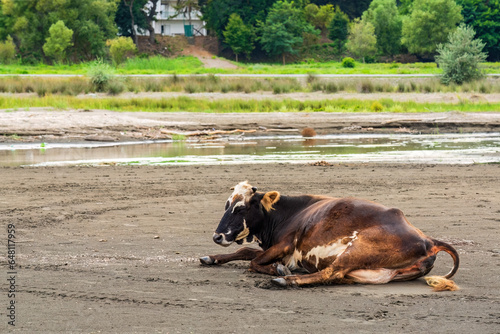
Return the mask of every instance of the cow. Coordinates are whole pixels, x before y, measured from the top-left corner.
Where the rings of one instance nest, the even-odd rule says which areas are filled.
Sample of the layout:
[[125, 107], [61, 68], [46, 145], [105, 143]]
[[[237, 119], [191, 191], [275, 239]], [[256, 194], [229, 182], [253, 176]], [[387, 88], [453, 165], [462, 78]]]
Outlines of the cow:
[[213, 236], [213, 240], [216, 244], [227, 247], [234, 242], [238, 244], [258, 243], [261, 249], [253, 247], [244, 247], [231, 254], [210, 255], [199, 258], [203, 265], [218, 265], [237, 260], [250, 260], [250, 271], [278, 276], [271, 282], [281, 287], [326, 284], [360, 283], [365, 284], [383, 284], [388, 282], [413, 280], [426, 275], [431, 271], [438, 252], [443, 251], [451, 255], [454, 265], [450, 272], [444, 276], [426, 276], [427, 283], [437, 291], [458, 289], [457, 285], [449, 279], [457, 272], [459, 265], [459, 255], [451, 245], [426, 236], [409, 222], [399, 209], [390, 208], [371, 201], [355, 198], [337, 198], [313, 195], [285, 196], [276, 191], [258, 192], [257, 188], [244, 181], [235, 186], [225, 205], [225, 212]]

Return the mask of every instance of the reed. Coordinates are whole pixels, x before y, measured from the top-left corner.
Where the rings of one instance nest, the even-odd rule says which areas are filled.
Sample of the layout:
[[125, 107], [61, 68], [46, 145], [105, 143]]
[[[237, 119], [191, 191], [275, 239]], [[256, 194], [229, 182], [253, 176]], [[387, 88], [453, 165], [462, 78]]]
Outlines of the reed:
[[76, 96], [69, 96], [47, 94], [43, 97], [31, 96], [24, 97], [6, 96], [0, 96], [0, 109], [15, 109], [37, 107], [45, 107], [61, 109], [102, 109], [118, 111], [140, 111], [161, 112], [176, 111], [221, 113], [230, 112], [273, 112], [277, 111], [296, 112], [313, 112], [317, 111], [340, 112], [368, 112], [381, 109], [373, 102], [378, 101], [384, 111], [397, 112], [446, 112], [450, 111], [473, 112], [496, 110], [500, 110], [500, 103], [491, 103], [479, 101], [474, 102], [464, 99], [457, 103], [431, 103], [399, 102], [395, 104], [393, 100], [388, 99], [374, 100], [340, 99], [329, 99], [313, 101], [299, 101], [291, 99], [267, 99], [261, 100], [239, 99], [225, 99], [213, 100], [185, 97], [156, 99], [152, 98], [131, 98], [109, 97], [92, 99]]
[[[500, 93], [500, 79], [489, 78], [485, 80], [468, 83], [461, 85], [442, 85], [437, 78], [401, 78], [396, 81], [380, 78], [319, 79], [315, 77], [301, 81], [294, 78], [226, 78], [210, 75], [208, 76], [182, 77], [176, 76], [157, 78], [159, 77], [125, 77], [119, 76], [111, 77], [105, 85], [99, 89], [112, 94], [118, 94], [122, 92], [184, 92], [188, 93], [207, 92], [237, 92], [252, 93], [260, 91], [272, 92], [276, 94], [300, 92], [312, 92], [321, 91], [331, 94], [339, 92], [382, 93], [390, 93], [395, 92], [406, 93], [410, 92], [429, 93], [465, 92], [486, 94]], [[57, 94], [74, 96], [99, 90], [87, 76], [75, 77], [52, 77], [54, 78], [12, 76], [12, 77], [0, 77], [0, 93], [35, 93], [41, 96], [48, 94], [57, 95]], [[122, 81], [120, 83], [113, 83], [114, 79]], [[114, 87], [107, 87], [108, 83]]]

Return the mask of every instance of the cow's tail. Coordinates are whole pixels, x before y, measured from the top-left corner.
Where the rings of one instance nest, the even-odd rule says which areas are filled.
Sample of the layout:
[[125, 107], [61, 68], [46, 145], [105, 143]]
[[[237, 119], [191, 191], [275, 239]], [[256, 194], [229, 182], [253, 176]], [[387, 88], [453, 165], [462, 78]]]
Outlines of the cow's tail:
[[459, 256], [456, 250], [450, 245], [446, 243], [433, 239], [432, 240], [434, 244], [432, 248], [432, 253], [436, 254], [441, 251], [447, 252], [452, 258], [454, 263], [453, 267], [449, 273], [444, 276], [429, 276], [425, 277], [427, 284], [432, 287], [434, 291], [455, 291], [460, 289], [450, 278], [454, 276], [458, 269], [459, 265]]

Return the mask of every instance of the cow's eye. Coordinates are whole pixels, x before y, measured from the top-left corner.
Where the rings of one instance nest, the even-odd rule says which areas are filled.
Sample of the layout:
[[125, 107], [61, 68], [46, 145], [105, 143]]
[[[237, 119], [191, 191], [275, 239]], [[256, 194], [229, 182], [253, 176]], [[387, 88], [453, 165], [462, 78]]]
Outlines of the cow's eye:
[[243, 212], [241, 211], [245, 210], [245, 206], [238, 206], [234, 208], [233, 213], [237, 214]]

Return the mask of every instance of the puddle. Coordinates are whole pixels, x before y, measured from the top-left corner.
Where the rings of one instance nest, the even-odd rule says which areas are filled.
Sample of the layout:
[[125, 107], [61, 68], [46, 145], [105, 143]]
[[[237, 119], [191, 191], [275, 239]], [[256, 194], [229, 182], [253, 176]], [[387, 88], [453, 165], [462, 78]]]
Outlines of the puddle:
[[426, 163], [461, 164], [500, 162], [500, 133], [484, 133], [482, 134], [458, 134], [424, 135], [396, 134], [391, 135], [367, 134], [318, 136], [313, 139], [305, 139], [299, 136], [254, 137], [234, 136], [211, 141], [201, 141], [197, 140], [177, 141], [166, 140], [162, 141], [114, 143], [102, 143], [88, 142], [55, 144], [30, 143], [0, 144], [0, 166], [41, 166], [64, 165], [98, 165], [115, 164], [138, 165], [173, 165], [184, 164], [194, 165], [215, 164], [272, 163], [278, 162], [295, 163], [313, 162], [323, 160], [331, 163], [346, 162]]

